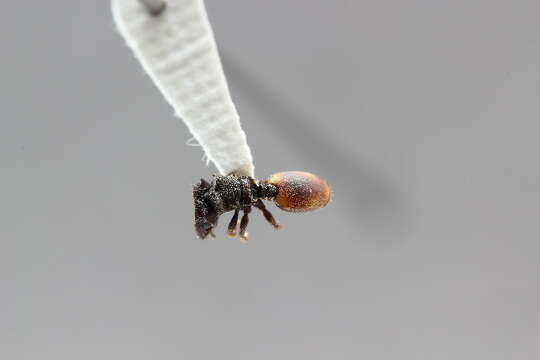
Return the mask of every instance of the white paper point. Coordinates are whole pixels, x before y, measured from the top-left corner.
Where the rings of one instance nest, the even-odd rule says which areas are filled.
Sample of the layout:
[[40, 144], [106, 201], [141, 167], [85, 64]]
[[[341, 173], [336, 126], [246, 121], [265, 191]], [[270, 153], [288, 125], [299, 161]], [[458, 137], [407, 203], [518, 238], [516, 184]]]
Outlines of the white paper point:
[[202, 147], [209, 160], [213, 162], [222, 175], [233, 173], [240, 175], [255, 176], [252, 155], [239, 121], [239, 117], [230, 96], [211, 27], [202, 0], [167, 0], [166, 9], [158, 15], [152, 15], [139, 0], [112, 0], [113, 16], [118, 29], [146, 71], [165, 97], [188, 127], [193, 136]]

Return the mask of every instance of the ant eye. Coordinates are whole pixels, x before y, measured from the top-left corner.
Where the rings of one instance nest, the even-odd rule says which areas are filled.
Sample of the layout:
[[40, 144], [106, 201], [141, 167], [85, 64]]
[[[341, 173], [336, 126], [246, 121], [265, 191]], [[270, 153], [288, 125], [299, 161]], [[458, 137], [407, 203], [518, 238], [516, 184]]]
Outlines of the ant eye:
[[305, 212], [315, 210], [323, 207], [331, 200], [332, 194], [331, 188], [326, 182], [315, 175], [307, 172], [295, 171], [276, 173], [263, 182], [276, 186], [277, 190], [277, 194], [274, 200], [277, 206], [283, 210], [291, 212]]

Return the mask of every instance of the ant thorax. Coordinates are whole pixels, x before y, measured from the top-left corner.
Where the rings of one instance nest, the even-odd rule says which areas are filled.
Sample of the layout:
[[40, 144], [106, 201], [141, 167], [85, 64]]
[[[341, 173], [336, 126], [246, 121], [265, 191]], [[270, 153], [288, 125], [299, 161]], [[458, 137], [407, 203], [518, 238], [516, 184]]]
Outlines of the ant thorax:
[[265, 207], [261, 199], [269, 200], [275, 197], [277, 190], [274, 185], [265, 183], [258, 183], [252, 178], [248, 176], [241, 176], [229, 175], [225, 176], [215, 175], [210, 183], [203, 179], [193, 187], [193, 192], [195, 211], [195, 229], [199, 238], [203, 239], [209, 234], [213, 236], [212, 229], [217, 226], [219, 217], [224, 213], [235, 210], [235, 213], [229, 225], [228, 236], [237, 236], [236, 228], [238, 221], [238, 214], [241, 209], [244, 213], [240, 223], [240, 228], [239, 235], [241, 239], [247, 239], [247, 234], [246, 229], [248, 221], [248, 215], [251, 210], [251, 206], [255, 206], [261, 210], [268, 221], [272, 223], [275, 227], [279, 226]]

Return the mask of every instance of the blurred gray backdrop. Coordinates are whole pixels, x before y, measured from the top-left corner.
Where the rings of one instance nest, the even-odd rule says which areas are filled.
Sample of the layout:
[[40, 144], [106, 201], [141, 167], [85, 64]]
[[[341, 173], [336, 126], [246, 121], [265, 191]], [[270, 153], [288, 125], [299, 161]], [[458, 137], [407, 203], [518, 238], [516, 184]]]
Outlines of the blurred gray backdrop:
[[300, 169], [317, 173], [334, 185], [335, 200], [322, 211], [298, 215], [272, 209], [284, 228], [277, 233], [255, 212], [250, 227], [251, 241], [247, 246], [225, 236], [227, 218], [222, 220], [215, 240], [199, 241], [193, 235], [191, 185], [216, 171], [201, 161], [202, 149], [184, 145], [190, 136], [182, 122], [176, 118], [115, 30], [107, 1], [58, 1], [4, 2], [0, 18], [0, 109], [0, 359], [538, 359], [540, 355], [540, 169], [539, 165], [540, 69], [540, 3], [536, 1], [400, 1], [396, 0], [334, 1], [206, 1], [234, 98], [255, 157], [257, 175], [262, 178], [276, 171]]

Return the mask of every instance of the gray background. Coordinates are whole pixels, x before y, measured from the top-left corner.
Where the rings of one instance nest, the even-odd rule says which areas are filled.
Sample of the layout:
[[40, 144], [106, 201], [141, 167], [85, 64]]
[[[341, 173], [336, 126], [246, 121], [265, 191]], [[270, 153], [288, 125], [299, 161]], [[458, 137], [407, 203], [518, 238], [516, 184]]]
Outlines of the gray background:
[[206, 1], [224, 59], [224, 66], [254, 154], [259, 178], [281, 170], [303, 169], [317, 173], [333, 184], [336, 199], [323, 211], [300, 215], [284, 213], [271, 206], [284, 228], [276, 234], [257, 213], [252, 218], [248, 246], [226, 237], [223, 218], [215, 240], [197, 241], [193, 235], [191, 184], [215, 170], [202, 164], [200, 148], [185, 146], [189, 133], [159, 94], [114, 29], [108, 1], [59, 1], [3, 2], [0, 18], [1, 74], [0, 166], [0, 358], [7, 359], [538, 359], [540, 355], [540, 230], [539, 104], [540, 94], [540, 3], [536, 1], [343, 1]]

